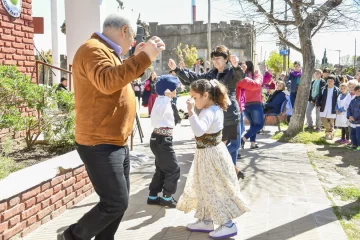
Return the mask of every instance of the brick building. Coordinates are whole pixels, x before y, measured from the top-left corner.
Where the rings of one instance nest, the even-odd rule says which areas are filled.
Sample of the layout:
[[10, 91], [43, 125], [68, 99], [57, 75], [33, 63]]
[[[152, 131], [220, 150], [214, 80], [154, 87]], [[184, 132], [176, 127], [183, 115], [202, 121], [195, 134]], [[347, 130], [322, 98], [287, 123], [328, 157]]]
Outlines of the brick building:
[[31, 75], [35, 63], [34, 50], [34, 30], [32, 12], [32, 0], [22, 0], [22, 7], [20, 16], [16, 18], [11, 16], [5, 8], [2, 0], [0, 6], [0, 65], [16, 65], [20, 71], [27, 75]]

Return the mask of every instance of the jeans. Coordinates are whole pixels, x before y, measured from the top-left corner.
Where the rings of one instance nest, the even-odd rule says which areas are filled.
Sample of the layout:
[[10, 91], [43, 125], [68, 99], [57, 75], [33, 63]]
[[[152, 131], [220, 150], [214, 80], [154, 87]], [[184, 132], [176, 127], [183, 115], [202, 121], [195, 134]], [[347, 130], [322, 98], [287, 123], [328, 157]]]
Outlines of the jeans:
[[263, 107], [259, 104], [249, 104], [251, 105], [247, 105], [244, 111], [244, 113], [250, 124], [250, 128], [249, 131], [243, 136], [247, 139], [251, 138], [250, 139], [251, 142], [256, 142], [256, 135], [258, 131], [259, 131], [263, 128], [264, 124], [264, 116]]
[[290, 95], [290, 99], [291, 105], [294, 110], [295, 107], [295, 103], [297, 92], [291, 92]]
[[90, 179], [96, 192], [100, 198], [100, 202], [82, 217], [77, 223], [70, 226], [64, 233], [66, 240], [89, 240], [94, 237], [97, 240], [114, 240], [114, 236], [117, 230], [123, 216], [128, 206], [130, 184], [129, 179], [130, 164], [129, 155], [129, 150], [128, 146], [119, 146], [103, 144], [92, 146], [85, 146], [77, 144], [77, 150], [81, 159], [84, 163]]
[[316, 115], [316, 128], [320, 129], [321, 128], [321, 124], [320, 111], [316, 106], [317, 105], [309, 101], [307, 105], [306, 114], [307, 123], [309, 127], [313, 127], [314, 125], [313, 126], [312, 112], [315, 107]]
[[238, 126], [238, 136], [237, 140], [229, 140], [227, 143], [227, 148], [232, 158], [234, 165], [236, 165], [237, 160], [237, 156], [240, 148], [241, 140], [242, 135], [245, 130], [244, 121], [244, 114], [242, 111], [240, 114], [240, 120]]
[[163, 191], [164, 195], [171, 195], [175, 193], [177, 189], [177, 184], [180, 177], [180, 169], [173, 146], [172, 137], [170, 136], [165, 136], [154, 133], [152, 133], [150, 141], [150, 146], [151, 150], [155, 156], [155, 167], [156, 165], [155, 173], [149, 186], [150, 196], [156, 196]]
[[360, 142], [360, 127], [352, 128], [351, 126], [351, 133], [350, 137], [351, 139], [352, 145], [357, 146], [359, 146]]

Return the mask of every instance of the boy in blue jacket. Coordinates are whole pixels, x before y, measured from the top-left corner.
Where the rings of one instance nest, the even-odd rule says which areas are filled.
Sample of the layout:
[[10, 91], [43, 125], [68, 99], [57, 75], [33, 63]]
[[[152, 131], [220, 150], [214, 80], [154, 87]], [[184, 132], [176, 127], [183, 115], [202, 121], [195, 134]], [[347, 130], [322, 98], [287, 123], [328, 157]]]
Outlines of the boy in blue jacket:
[[357, 85], [354, 89], [355, 96], [356, 96], [351, 102], [347, 111], [347, 118], [349, 119], [351, 126], [351, 134], [352, 148], [356, 149], [356, 151], [360, 152], [360, 101], [360, 85]]

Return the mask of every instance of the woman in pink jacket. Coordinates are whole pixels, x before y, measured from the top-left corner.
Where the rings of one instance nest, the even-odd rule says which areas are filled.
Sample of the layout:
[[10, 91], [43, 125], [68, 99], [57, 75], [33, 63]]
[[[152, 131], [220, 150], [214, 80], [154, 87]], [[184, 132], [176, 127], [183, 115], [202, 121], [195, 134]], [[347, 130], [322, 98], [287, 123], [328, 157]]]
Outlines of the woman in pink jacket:
[[[251, 145], [250, 149], [258, 148], [258, 145], [256, 143], [256, 136], [257, 132], [263, 128], [264, 124], [264, 114], [262, 104], [262, 91], [261, 87], [257, 89], [246, 90], [246, 95], [245, 108], [244, 113], [250, 124], [250, 128], [247, 133], [243, 136], [241, 140], [241, 145], [243, 149], [246, 142], [250, 138]], [[247, 68], [246, 75], [250, 78], [255, 80], [255, 82], [259, 82], [263, 83], [263, 77], [260, 73], [255, 73], [253, 63], [250, 61], [246, 61]]]
[[228, 149], [233, 159], [235, 166], [236, 164], [236, 159], [240, 156], [239, 153], [240, 145], [242, 136], [245, 131], [244, 118], [244, 112], [245, 108], [246, 100], [245, 92], [250, 91], [261, 91], [262, 85], [262, 78], [255, 78], [254, 80], [248, 77], [246, 77], [246, 78], [238, 82], [236, 86], [236, 97], [238, 101], [240, 110], [240, 120], [238, 126], [238, 139], [236, 140], [230, 140], [230, 145], [228, 145]]

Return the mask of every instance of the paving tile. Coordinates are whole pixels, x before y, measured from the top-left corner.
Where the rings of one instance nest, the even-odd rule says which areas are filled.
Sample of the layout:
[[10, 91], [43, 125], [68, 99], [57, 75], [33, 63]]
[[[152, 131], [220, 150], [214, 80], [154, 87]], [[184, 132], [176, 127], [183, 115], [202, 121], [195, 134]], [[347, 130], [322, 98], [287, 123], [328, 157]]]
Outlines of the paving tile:
[[[243, 150], [242, 154], [243, 158], [237, 164], [246, 174], [246, 178], [240, 181], [240, 186], [243, 193], [248, 199], [252, 210], [234, 221], [238, 227], [238, 235], [232, 239], [241, 240], [343, 240], [347, 238], [336, 217], [316, 175], [311, 166], [304, 146], [300, 144], [282, 144], [273, 142], [267, 135], [259, 135], [259, 144], [269, 149], [260, 149], [255, 151]], [[209, 239], [208, 234], [200, 233], [190, 233], [185, 229], [186, 224], [195, 221], [193, 212], [186, 214], [175, 209], [170, 209], [146, 205], [148, 189], [154, 170], [154, 160], [151, 156], [149, 161], [136, 169], [131, 175], [131, 182], [130, 203], [114, 239], [139, 240], [202, 240]], [[42, 226], [24, 239], [31, 240], [56, 240], [56, 233], [64, 229], [70, 224], [77, 221], [80, 217], [95, 205], [98, 200], [97, 194], [92, 194], [73, 208], [67, 211], [62, 215]], [[194, 146], [193, 135], [186, 119], [179, 128], [175, 128], [174, 146], [181, 168], [181, 177], [175, 198], [179, 197], [183, 190], [193, 158]], [[152, 156], [151, 152], [148, 145], [151, 128], [149, 119], [141, 119], [145, 136], [144, 143], [140, 144], [139, 139], [135, 139], [136, 150]], [[267, 129], [277, 129], [268, 126]]]

